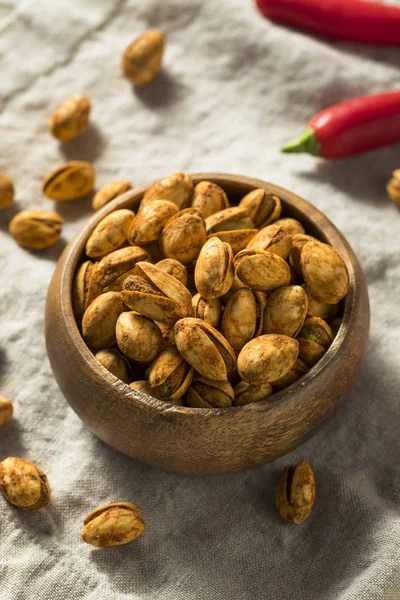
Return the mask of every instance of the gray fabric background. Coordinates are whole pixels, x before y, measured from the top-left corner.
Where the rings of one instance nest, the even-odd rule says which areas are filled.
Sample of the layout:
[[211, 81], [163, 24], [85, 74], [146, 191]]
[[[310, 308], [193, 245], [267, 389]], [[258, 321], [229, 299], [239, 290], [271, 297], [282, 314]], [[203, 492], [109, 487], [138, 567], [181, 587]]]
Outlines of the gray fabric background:
[[[0, 595], [3, 600], [68, 599], [256, 600], [261, 599], [334, 600], [396, 600], [400, 599], [399, 345], [400, 214], [385, 195], [384, 185], [393, 168], [400, 168], [399, 146], [344, 161], [327, 162], [306, 156], [282, 156], [278, 150], [285, 140], [300, 131], [314, 113], [331, 103], [354, 96], [400, 87], [400, 51], [326, 42], [273, 25], [259, 17], [250, 0], [148, 0], [144, 2], [95, 0], [35, 1], [22, 2], [0, 25], [0, 170], [16, 180], [17, 204], [0, 215], [0, 275], [1, 297], [0, 351], [1, 393], [14, 400], [15, 418], [0, 431], [0, 458], [13, 454], [31, 459], [46, 471], [54, 494], [50, 508], [32, 515], [0, 501]], [[8, 220], [21, 208], [53, 209], [53, 203], [41, 195], [40, 181], [49, 169], [72, 157], [95, 162], [99, 186], [116, 177], [143, 183], [177, 171], [220, 171], [257, 176], [296, 191], [324, 211], [344, 233], [360, 259], [368, 279], [372, 312], [370, 347], [358, 385], [334, 420], [310, 442], [274, 464], [233, 476], [199, 477], [160, 472], [118, 454], [92, 435], [65, 402], [51, 373], [44, 346], [43, 317], [46, 288], [63, 247], [90, 214], [90, 200], [56, 205], [66, 222], [62, 244], [36, 255], [17, 247], [7, 233]], [[134, 543], [114, 549], [95, 550], [80, 541], [81, 520], [93, 508], [113, 500], [130, 500], [141, 506], [148, 526], [144, 535]], [[298, 528], [281, 520], [274, 506], [274, 487], [283, 466], [305, 458], [316, 470], [317, 496], [314, 514]], [[168, 39], [164, 70], [151, 85], [135, 92], [119, 73], [121, 50], [138, 34], [154, 25], [165, 29]], [[77, 140], [61, 147], [47, 132], [47, 117], [58, 102], [75, 93], [88, 93], [93, 103], [92, 127]]]

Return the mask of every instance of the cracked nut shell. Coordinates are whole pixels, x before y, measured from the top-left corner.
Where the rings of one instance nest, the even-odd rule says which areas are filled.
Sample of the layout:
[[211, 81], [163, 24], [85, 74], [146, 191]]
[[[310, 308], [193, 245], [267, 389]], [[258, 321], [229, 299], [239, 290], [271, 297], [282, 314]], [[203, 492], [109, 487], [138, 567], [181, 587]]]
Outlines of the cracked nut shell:
[[257, 291], [270, 292], [282, 286], [289, 284], [291, 276], [288, 264], [279, 256], [268, 251], [244, 250], [236, 255], [234, 262], [237, 277], [247, 286]]
[[222, 307], [220, 302], [218, 298], [207, 299], [203, 298], [199, 293], [192, 296], [193, 316], [203, 320], [208, 323], [212, 326], [217, 329], [221, 318], [222, 311]]
[[148, 370], [148, 379], [151, 387], [155, 393], [157, 398], [161, 400], [168, 401], [178, 400], [185, 394], [191, 383], [193, 378], [193, 369], [184, 359], [175, 347], [171, 346], [160, 352]]
[[12, 504], [20, 508], [28, 510], [38, 510], [47, 506], [50, 501], [50, 487], [46, 476], [43, 471], [30, 461], [16, 457], [9, 457], [0, 462], [0, 488], [5, 498]]
[[282, 210], [280, 198], [263, 189], [259, 188], [252, 191], [242, 198], [239, 205], [247, 210], [250, 217], [257, 228], [261, 228], [279, 219]]
[[311, 514], [315, 499], [315, 479], [310, 463], [303, 461], [294, 467], [290, 466], [285, 468], [278, 482], [276, 490], [276, 506], [281, 516], [285, 519], [296, 524], [300, 524]]
[[349, 286], [349, 278], [346, 266], [342, 259], [336, 250], [330, 246], [321, 242], [308, 241], [302, 248], [300, 257], [301, 267], [304, 279], [312, 295], [315, 299], [326, 303], [333, 304], [337, 303], [347, 294]]
[[245, 345], [239, 354], [237, 364], [239, 374], [244, 381], [253, 385], [258, 385], [264, 383], [269, 383], [283, 376], [291, 370], [297, 359], [299, 351], [299, 344], [297, 340], [283, 335], [271, 334], [260, 336], [252, 340]]
[[84, 520], [84, 527], [81, 532], [82, 540], [93, 546], [100, 547], [108, 547], [121, 545], [130, 542], [142, 534], [145, 530], [145, 526], [140, 509], [135, 505], [129, 502], [116, 502], [98, 508], [90, 513]]
[[51, 134], [56, 138], [62, 141], [68, 141], [73, 139], [80, 135], [85, 130], [88, 125], [91, 107], [89, 97], [82, 95], [74, 95], [66, 100], [59, 106], [54, 111], [50, 117], [48, 127]]
[[193, 408], [230, 408], [234, 399], [234, 390], [229, 382], [217, 382], [200, 376], [196, 376], [186, 394], [186, 405]]
[[120, 292], [107, 292], [97, 297], [89, 306], [83, 315], [82, 324], [82, 337], [91, 349], [98, 350], [114, 346], [116, 342], [115, 328], [119, 316], [124, 311], [124, 307]]
[[47, 197], [57, 201], [63, 201], [77, 199], [84, 197], [90, 193], [93, 189], [95, 181], [95, 172], [93, 167], [90, 163], [83, 161], [70, 161], [56, 168], [52, 171], [44, 178], [42, 186], [43, 192]]
[[291, 249], [292, 243], [292, 237], [285, 230], [275, 223], [260, 230], [250, 241], [247, 246], [248, 249], [258, 251], [260, 250], [265, 251], [269, 251], [277, 255], [286, 260]]
[[156, 200], [167, 200], [175, 203], [179, 210], [183, 210], [184, 208], [188, 207], [193, 190], [193, 182], [191, 177], [187, 173], [178, 172], [180, 173], [173, 174], [155, 183], [145, 192], [140, 205], [140, 209], [142, 209], [148, 204]]
[[238, 354], [245, 344], [261, 333], [263, 322], [263, 316], [265, 304], [265, 296], [260, 292], [255, 292], [245, 287], [236, 291], [230, 298], [227, 303], [222, 317], [221, 328], [221, 332], [237, 354]]
[[[177, 213], [168, 220], [163, 229], [160, 238], [160, 247], [164, 255], [168, 258], [172, 258], [186, 265], [195, 260], [198, 256], [207, 238], [204, 220], [197, 209], [187, 208]], [[144, 207], [143, 212], [148, 208]], [[154, 204], [153, 202], [149, 207]]]
[[217, 298], [228, 292], [232, 285], [234, 278], [233, 253], [230, 246], [216, 237], [212, 237], [206, 241], [201, 250], [195, 268], [195, 284], [198, 291], [202, 297], [208, 299]]
[[164, 344], [161, 332], [159, 328], [152, 320], [135, 312], [122, 312], [119, 316], [115, 326], [116, 338], [119, 348], [124, 355], [133, 360], [143, 363], [151, 362], [159, 353], [162, 349]]
[[173, 276], [185, 286], [187, 285], [187, 269], [183, 264], [176, 260], [172, 258], [168, 258], [160, 260], [154, 265], [167, 274]]
[[245, 406], [249, 404], [254, 402], [258, 402], [264, 400], [269, 397], [273, 393], [273, 389], [270, 383], [264, 383], [257, 385], [251, 385], [246, 382], [242, 381], [236, 385], [234, 389], [235, 397], [234, 406]]
[[208, 181], [201, 181], [194, 187], [191, 205], [192, 207], [198, 210], [204, 219], [224, 209], [229, 207], [229, 200], [224, 190], [216, 184]]
[[99, 222], [89, 237], [86, 244], [85, 251], [88, 257], [93, 258], [101, 258], [110, 253], [118, 249], [127, 241], [127, 237], [130, 225], [135, 215], [133, 211], [126, 209], [120, 209], [110, 213]]
[[64, 220], [56, 213], [48, 211], [36, 210], [25, 210], [16, 214], [11, 221], [9, 225], [9, 232], [18, 244], [23, 247], [34, 250], [42, 250], [53, 245], [59, 240]]
[[165, 37], [163, 31], [155, 29], [146, 32], [134, 40], [125, 50], [122, 56], [121, 65], [123, 73], [134, 85], [139, 86], [145, 85], [151, 82], [158, 72], [161, 66], [165, 43]]
[[283, 286], [273, 292], [268, 298], [264, 314], [263, 334], [280, 334], [292, 337], [296, 337], [300, 330], [306, 318], [308, 307], [307, 295], [301, 286]]
[[129, 181], [125, 180], [115, 180], [117, 181], [112, 181], [106, 184], [98, 190], [93, 198], [92, 203], [92, 207], [95, 212], [111, 201], [132, 189], [132, 185]]
[[129, 362], [125, 356], [116, 348], [108, 348], [100, 350], [95, 354], [95, 358], [111, 373], [116, 377], [125, 383], [129, 383], [132, 378]]
[[167, 200], [154, 200], [153, 202], [143, 207], [135, 217], [130, 226], [128, 234], [128, 239], [131, 244], [144, 245], [158, 240], [166, 224], [178, 211], [176, 204]]

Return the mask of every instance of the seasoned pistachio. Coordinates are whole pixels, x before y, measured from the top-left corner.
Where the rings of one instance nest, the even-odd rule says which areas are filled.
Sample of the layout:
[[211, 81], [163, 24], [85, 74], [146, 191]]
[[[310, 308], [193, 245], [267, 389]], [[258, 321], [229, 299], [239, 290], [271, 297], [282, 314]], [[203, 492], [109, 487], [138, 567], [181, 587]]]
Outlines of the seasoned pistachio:
[[282, 286], [290, 284], [290, 269], [286, 262], [279, 256], [268, 251], [243, 250], [236, 255], [234, 263], [236, 274], [241, 281], [247, 286], [257, 291], [270, 292]]
[[281, 201], [279, 197], [270, 193], [265, 190], [260, 188], [252, 191], [242, 198], [239, 205], [247, 210], [250, 217], [257, 228], [265, 227], [267, 225], [279, 219], [282, 210]]
[[163, 338], [160, 330], [154, 322], [146, 317], [135, 312], [124, 312], [119, 315], [115, 329], [118, 346], [122, 353], [129, 358], [142, 363], [146, 363], [152, 361], [163, 348]]
[[85, 261], [79, 268], [73, 281], [72, 288], [72, 300], [74, 312], [76, 319], [80, 323], [84, 313], [93, 300], [103, 293], [103, 286], [101, 281], [103, 274], [98, 262], [94, 264], [90, 261]]
[[116, 348], [107, 348], [99, 351], [95, 354], [95, 358], [109, 371], [116, 377], [125, 383], [129, 383], [132, 378], [129, 362], [123, 354]]
[[326, 349], [330, 346], [333, 340], [334, 336], [332, 331], [328, 324], [322, 319], [317, 317], [309, 317], [304, 323], [299, 333], [299, 338], [307, 339], [315, 342]]
[[302, 360], [298, 358], [292, 368], [287, 374], [280, 378], [276, 380], [271, 382], [273, 389], [277, 391], [285, 388], [293, 383], [308, 372], [309, 368]]
[[152, 397], [158, 400], [154, 389], [151, 388], [149, 383], [148, 380], [139, 380], [133, 382], [129, 384], [129, 388], [130, 387], [135, 390]]
[[125, 50], [122, 56], [121, 67], [125, 77], [131, 81], [135, 86], [141, 86], [147, 84], [152, 81], [158, 72], [161, 66], [165, 43], [165, 37], [163, 31], [155, 29], [146, 32], [134, 40]]
[[142, 261], [147, 262], [152, 262], [149, 253], [143, 248], [136, 246], [128, 246], [114, 251], [103, 257], [98, 264], [101, 275], [100, 283], [104, 287], [116, 285], [118, 289], [105, 289], [105, 291], [121, 291], [123, 282], [128, 275], [132, 273], [137, 263]]
[[234, 255], [235, 255], [246, 247], [254, 237], [257, 233], [257, 229], [241, 229], [235, 230], [223, 231], [211, 234], [209, 237], [210, 238], [214, 236], [219, 238], [222, 241], [229, 244], [231, 247]]
[[80, 135], [86, 128], [88, 124], [91, 107], [90, 102], [88, 97], [83, 95], [75, 95], [64, 101], [51, 115], [48, 125], [50, 133], [56, 138], [62, 141], [68, 141], [73, 139]]
[[169, 176], [153, 184], [145, 193], [141, 202], [141, 209], [148, 204], [156, 200], [167, 200], [175, 203], [179, 210], [183, 210], [184, 208], [188, 207], [193, 190], [193, 182], [190, 176], [187, 174], [181, 172]]
[[[173, 258], [184, 264], [188, 264], [197, 258], [207, 238], [204, 221], [200, 213], [196, 209], [188, 208], [179, 212], [170, 218], [162, 231], [160, 239], [160, 247], [165, 256], [169, 258]], [[148, 206], [153, 206], [154, 202]], [[143, 212], [147, 209], [144, 207]]]
[[274, 224], [280, 226], [281, 229], [287, 233], [292, 236], [298, 234], [304, 234], [305, 232], [303, 225], [297, 220], [292, 218], [281, 218], [274, 222]]
[[329, 304], [316, 300], [311, 294], [309, 287], [305, 284], [302, 285], [307, 295], [308, 303], [308, 314], [311, 316], [318, 317], [324, 319], [331, 318], [338, 314], [339, 308], [339, 304]]
[[9, 232], [18, 244], [23, 247], [35, 250], [42, 250], [53, 245], [59, 240], [64, 220], [56, 213], [48, 211], [36, 210], [25, 210], [16, 214], [11, 221], [9, 225]]
[[292, 245], [289, 256], [289, 263], [292, 269], [298, 274], [302, 275], [300, 259], [301, 251], [303, 247], [307, 241], [318, 241], [314, 237], [304, 234], [294, 234], [292, 237]]
[[231, 247], [216, 237], [212, 237], [203, 245], [195, 267], [195, 284], [197, 289], [201, 296], [207, 299], [217, 298], [225, 294], [231, 287], [234, 277], [233, 254]]
[[116, 341], [115, 328], [119, 315], [123, 312], [124, 308], [120, 292], [107, 292], [97, 297], [89, 306], [83, 315], [82, 324], [82, 337], [90, 348], [97, 350], [107, 348], [115, 345]]
[[205, 321], [215, 328], [218, 328], [219, 323], [221, 318], [222, 310], [221, 304], [218, 298], [207, 299], [203, 298], [199, 293], [192, 296], [193, 316], [197, 318]]
[[167, 200], [156, 200], [141, 209], [132, 222], [128, 234], [128, 239], [131, 244], [144, 245], [154, 241], [158, 240], [164, 227], [169, 219], [179, 211], [176, 204]]
[[225, 192], [221, 187], [214, 183], [207, 181], [201, 181], [194, 188], [191, 206], [199, 211], [204, 220], [211, 215], [229, 207], [229, 201]]
[[290, 466], [285, 468], [278, 482], [276, 490], [276, 505], [279, 512], [284, 519], [296, 524], [300, 524], [311, 514], [315, 499], [315, 478], [311, 467], [308, 462], [302, 461], [296, 467]]
[[156, 266], [164, 272], [174, 277], [179, 281], [185, 286], [187, 285], [187, 270], [185, 266], [177, 260], [171, 258], [167, 258], [157, 262]]
[[388, 194], [390, 198], [396, 205], [400, 207], [400, 169], [396, 169], [392, 174], [392, 176], [387, 185], [386, 189]]
[[221, 332], [237, 354], [238, 354], [245, 344], [261, 333], [263, 324], [263, 314], [266, 301], [264, 293], [256, 292], [244, 287], [235, 292], [228, 301], [222, 317], [221, 328]]
[[253, 385], [258, 385], [264, 383], [270, 383], [283, 376], [291, 370], [297, 359], [299, 350], [299, 343], [294, 339], [283, 335], [271, 334], [257, 337], [246, 344], [241, 351], [238, 357], [237, 365], [239, 373], [244, 381]]
[[175, 344], [174, 326], [170, 324], [163, 323], [158, 321], [155, 321], [161, 332], [165, 347], [166, 346], [176, 345]]
[[130, 308], [149, 318], [166, 323], [171, 324], [181, 318], [192, 315], [192, 306], [190, 293], [184, 285], [174, 277], [166, 273], [161, 269], [149, 263], [139, 262], [136, 266], [139, 276], [130, 276], [124, 281], [122, 293], [122, 298], [125, 304]]
[[231, 346], [221, 334], [209, 324], [202, 320], [195, 318], [185, 318], [178, 321], [175, 325], [175, 340], [177, 348], [188, 363], [200, 374], [216, 381], [226, 381], [234, 374], [236, 359], [235, 354]]
[[89, 163], [84, 161], [70, 161], [53, 170], [44, 178], [42, 186], [44, 194], [50, 198], [57, 201], [62, 201], [82, 198], [87, 195], [93, 190], [95, 179], [95, 174], [93, 166]]
[[270, 383], [264, 383], [257, 385], [251, 385], [246, 382], [242, 381], [234, 387], [235, 397], [234, 406], [244, 406], [254, 402], [258, 402], [264, 400], [273, 394], [273, 389]]
[[246, 229], [253, 229], [254, 225], [253, 222], [248, 215], [247, 209], [237, 206], [227, 208], [211, 215], [205, 219], [206, 230], [208, 234], [224, 231]]
[[275, 223], [260, 230], [250, 241], [247, 246], [248, 249], [258, 251], [258, 250], [269, 251], [277, 255], [286, 260], [289, 254], [292, 244], [292, 237], [285, 230]]
[[310, 292], [315, 299], [325, 303], [334, 304], [338, 302], [347, 294], [349, 286], [349, 278], [346, 266], [342, 259], [336, 250], [330, 246], [320, 242], [309, 241], [302, 247], [300, 260], [304, 279], [310, 290]]
[[322, 358], [326, 351], [324, 347], [317, 343], [313, 341], [308, 339], [298, 338], [299, 348], [299, 358], [310, 367], [312, 367]]
[[38, 510], [47, 506], [50, 501], [50, 488], [46, 476], [42, 470], [32, 463], [22, 458], [14, 457], [9, 457], [0, 462], [0, 489], [6, 499], [12, 504], [20, 508], [28, 510]]
[[130, 225], [135, 215], [133, 211], [126, 209], [120, 209], [110, 213], [98, 223], [87, 241], [85, 251], [90, 258], [100, 258], [111, 252], [116, 250], [122, 246], [127, 240], [127, 236]]
[[117, 181], [112, 181], [106, 184], [98, 190], [93, 198], [92, 203], [92, 207], [95, 212], [111, 201], [132, 189], [132, 185], [129, 181], [125, 180], [115, 180]]
[[186, 394], [186, 405], [193, 408], [230, 408], [234, 399], [234, 390], [229, 382], [220, 382], [211, 380], [200, 376], [196, 376]]
[[1, 427], [7, 423], [11, 418], [13, 413], [13, 406], [10, 400], [4, 397], [5, 396], [0, 396], [0, 427]]
[[171, 346], [164, 349], [156, 358], [148, 370], [148, 380], [158, 399], [166, 401], [170, 401], [179, 399], [185, 394], [191, 383], [193, 378], [193, 369], [184, 359], [175, 347]]
[[283, 286], [273, 292], [268, 298], [264, 314], [264, 320], [263, 331], [266, 335], [271, 333], [282, 334], [291, 337], [296, 337], [302, 326], [306, 318], [308, 306], [307, 296], [303, 288], [299, 286]]
[[142, 534], [145, 530], [145, 526], [140, 509], [135, 505], [129, 502], [116, 502], [103, 506], [90, 513], [84, 520], [84, 527], [81, 532], [82, 540], [93, 546], [100, 547], [109, 547], [121, 545], [130, 542]]
[[5, 175], [0, 173], [0, 209], [6, 208], [13, 202], [14, 196], [14, 188], [12, 180]]

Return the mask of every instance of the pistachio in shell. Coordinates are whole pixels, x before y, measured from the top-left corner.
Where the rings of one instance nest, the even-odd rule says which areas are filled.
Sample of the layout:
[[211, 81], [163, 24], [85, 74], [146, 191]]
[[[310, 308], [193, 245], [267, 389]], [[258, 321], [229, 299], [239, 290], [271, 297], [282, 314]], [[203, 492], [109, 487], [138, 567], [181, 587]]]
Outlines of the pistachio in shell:
[[[124, 280], [134, 269], [138, 262], [152, 262], [149, 253], [143, 248], [136, 246], [128, 246], [111, 252], [102, 258], [99, 262], [100, 284], [104, 287], [106, 291], [120, 291]], [[115, 285], [115, 289], [106, 289], [106, 288]]]
[[308, 241], [302, 248], [300, 257], [301, 267], [304, 279], [310, 290], [310, 292], [315, 299], [326, 303], [333, 304], [337, 303], [347, 294], [349, 286], [349, 278], [346, 266], [342, 259], [336, 250], [330, 246], [320, 242]]
[[161, 332], [165, 346], [168, 346], [175, 345], [174, 326], [170, 324], [164, 323], [159, 321], [155, 321]]
[[246, 229], [254, 229], [254, 224], [248, 215], [248, 211], [243, 207], [236, 206], [232, 207], [229, 207], [211, 215], [205, 219], [205, 223], [207, 234], [215, 233], [223, 231]]
[[312, 295], [309, 288], [306, 284], [302, 285], [307, 295], [308, 303], [308, 316], [318, 317], [323, 319], [327, 319], [335, 317], [339, 311], [339, 304], [329, 304], [316, 300]]
[[298, 220], [291, 218], [281, 218], [274, 222], [274, 224], [280, 226], [281, 229], [287, 233], [292, 236], [298, 234], [305, 234], [305, 230], [302, 224]]
[[150, 385], [148, 380], [138, 380], [129, 384], [129, 387], [139, 392], [147, 395], [153, 398], [158, 400], [155, 391]]
[[296, 337], [302, 326], [306, 318], [308, 306], [307, 296], [304, 290], [301, 286], [284, 286], [271, 293], [266, 304], [264, 315], [263, 333], [268, 334], [280, 334], [292, 337]]
[[186, 394], [186, 405], [193, 408], [227, 408], [231, 407], [234, 399], [234, 390], [229, 382], [220, 382], [207, 379], [206, 377], [196, 376]]
[[246, 249], [238, 253], [235, 258], [234, 263], [236, 274], [241, 281], [247, 286], [257, 291], [270, 292], [280, 287], [290, 283], [290, 270], [288, 264], [279, 256], [268, 251], [257, 250], [250, 250]]
[[312, 367], [322, 358], [326, 351], [324, 347], [317, 343], [311, 340], [302, 338], [299, 337], [297, 340], [299, 344], [299, 357], [308, 367]]
[[135, 215], [133, 211], [126, 209], [120, 209], [112, 212], [101, 220], [96, 226], [86, 243], [85, 251], [88, 257], [93, 258], [101, 258], [110, 253], [120, 248], [127, 240], [128, 231], [131, 223]]
[[47, 477], [43, 471], [30, 461], [17, 457], [9, 457], [0, 462], [0, 490], [8, 502], [22, 509], [29, 510], [38, 510], [44, 508], [49, 504], [51, 492]]
[[251, 385], [246, 382], [242, 381], [236, 385], [234, 389], [235, 397], [234, 406], [245, 406], [249, 404], [254, 402], [258, 402], [264, 400], [273, 394], [273, 389], [270, 383], [264, 383], [257, 385]]
[[165, 36], [162, 30], [156, 29], [148, 31], [141, 35], [128, 45], [122, 56], [121, 63], [121, 68], [125, 77], [129, 80], [136, 86], [146, 85], [152, 81], [158, 72], [161, 66], [165, 43]]
[[212, 326], [217, 329], [221, 318], [222, 311], [222, 307], [220, 302], [218, 298], [206, 299], [202, 297], [198, 292], [192, 297], [193, 315], [195, 317], [204, 320]]
[[222, 317], [221, 328], [221, 332], [237, 354], [238, 354], [245, 344], [261, 333], [263, 324], [263, 316], [265, 304], [265, 295], [260, 292], [256, 292], [245, 287], [235, 292], [230, 298], [227, 303]]
[[259, 251], [257, 250], [269, 251], [277, 255], [286, 260], [291, 249], [292, 243], [291, 235], [278, 225], [274, 223], [274, 224], [265, 227], [258, 232], [250, 241], [247, 246], [247, 249]]
[[125, 383], [129, 383], [132, 378], [131, 368], [128, 359], [116, 348], [108, 348], [100, 350], [95, 354], [95, 358], [111, 373], [116, 377]]
[[0, 173], [0, 209], [4, 209], [11, 205], [13, 201], [14, 197], [14, 186], [12, 180], [4, 174]]
[[47, 197], [57, 201], [63, 201], [77, 199], [84, 197], [90, 193], [93, 189], [95, 181], [95, 174], [93, 166], [89, 163], [84, 161], [70, 161], [56, 168], [52, 171], [44, 178], [42, 186], [43, 192]]
[[205, 219], [213, 214], [229, 207], [229, 201], [225, 192], [221, 187], [214, 183], [209, 181], [200, 181], [194, 188], [191, 202], [191, 206], [199, 211], [203, 218]]
[[306, 234], [299, 234], [301, 233], [292, 235], [292, 246], [289, 255], [289, 263], [292, 269], [298, 274], [302, 275], [301, 265], [300, 261], [301, 251], [303, 247], [307, 241], [317, 241], [316, 238]]
[[217, 298], [225, 294], [230, 289], [234, 279], [233, 253], [229, 244], [222, 242], [218, 237], [212, 237], [206, 241], [201, 250], [195, 268], [195, 284], [197, 289], [201, 296], [207, 299]]
[[241, 229], [235, 230], [221, 231], [210, 235], [209, 238], [213, 237], [213, 236], [217, 237], [222, 241], [229, 244], [231, 247], [234, 255], [235, 255], [242, 250], [245, 249], [252, 239], [257, 233], [257, 229]]
[[179, 320], [175, 325], [175, 342], [178, 350], [189, 364], [200, 374], [216, 381], [227, 381], [235, 373], [236, 356], [231, 346], [221, 334], [214, 328], [203, 320], [189, 317]]
[[160, 260], [155, 265], [164, 272], [174, 277], [179, 281], [185, 286], [187, 285], [187, 270], [185, 266], [177, 260], [170, 258]]
[[156, 200], [142, 208], [133, 220], [128, 231], [128, 239], [131, 244], [144, 245], [158, 240], [165, 225], [170, 218], [178, 212], [178, 208], [173, 202], [166, 200]]
[[256, 228], [261, 228], [279, 219], [282, 210], [280, 198], [263, 189], [259, 188], [252, 191], [242, 198], [239, 204], [239, 206], [246, 209]]
[[138, 276], [130, 276], [123, 282], [122, 297], [125, 304], [130, 308], [151, 319], [169, 324], [172, 324], [179, 319], [188, 316], [192, 315], [192, 304], [190, 292], [182, 283], [156, 266], [145, 262], [140, 262], [136, 265]]
[[163, 348], [163, 338], [160, 330], [152, 320], [144, 316], [132, 311], [133, 312], [122, 312], [119, 316], [115, 326], [116, 340], [119, 348], [124, 355], [133, 360], [142, 363], [147, 363], [152, 361]]
[[316, 317], [309, 317], [304, 323], [299, 333], [299, 337], [303, 339], [307, 339], [317, 343], [321, 346], [326, 349], [330, 346], [334, 338], [333, 332], [330, 327], [323, 319]]
[[116, 180], [110, 182], [106, 184], [97, 191], [93, 198], [92, 203], [92, 207], [95, 212], [100, 209], [108, 203], [118, 197], [122, 195], [131, 189], [132, 189], [132, 185], [129, 181], [125, 180]]
[[160, 352], [148, 370], [148, 377], [149, 383], [156, 395], [158, 399], [166, 401], [177, 400], [185, 394], [191, 383], [193, 378], [193, 369], [184, 359], [175, 347], [171, 346]]
[[311, 514], [315, 500], [315, 478], [310, 464], [305, 461], [301, 461], [298, 465], [285, 468], [278, 482], [276, 490], [276, 505], [281, 516], [285, 519], [296, 524], [300, 524]]
[[145, 193], [141, 202], [141, 209], [148, 204], [156, 200], [167, 200], [175, 203], [179, 210], [182, 210], [188, 206], [193, 192], [193, 182], [191, 177], [185, 173], [180, 172], [171, 175], [153, 184]]
[[290, 371], [282, 377], [270, 383], [275, 391], [279, 391], [287, 387], [296, 381], [308, 372], [309, 368], [300, 358], [298, 358]]
[[96, 547], [109, 547], [118, 546], [130, 542], [142, 534], [145, 530], [145, 526], [140, 509], [135, 505], [129, 502], [116, 502], [100, 507], [89, 514], [84, 520], [84, 527], [81, 532], [81, 536], [84, 542]]
[[48, 125], [50, 133], [56, 138], [62, 141], [68, 141], [73, 139], [80, 135], [88, 126], [91, 107], [90, 101], [88, 97], [83, 95], [74, 95], [66, 100], [59, 106], [55, 109], [50, 118]]
[[18, 244], [23, 247], [34, 250], [42, 250], [53, 245], [59, 240], [64, 220], [56, 213], [48, 211], [36, 210], [25, 210], [16, 214], [12, 219], [9, 225], [9, 232]]
[[115, 328], [119, 315], [123, 312], [124, 308], [120, 292], [107, 292], [97, 297], [89, 306], [84, 313], [82, 321], [82, 337], [91, 349], [98, 350], [114, 346], [116, 342]]
[[287, 336], [275, 334], [266, 334], [258, 337], [252, 340], [245, 345], [239, 354], [237, 364], [239, 374], [244, 381], [250, 384], [257, 385], [264, 383], [270, 383], [283, 376], [291, 370], [298, 357], [299, 349], [299, 345], [298, 341]]
[[82, 263], [77, 271], [73, 281], [71, 294], [74, 313], [78, 323], [80, 323], [84, 313], [93, 300], [99, 296], [103, 291], [103, 287], [101, 283], [102, 272], [99, 268], [99, 263], [93, 263], [90, 261], [86, 261]]
[[184, 264], [188, 264], [197, 258], [207, 238], [204, 220], [197, 209], [188, 208], [179, 212], [170, 218], [163, 229], [160, 239], [160, 247], [164, 255], [168, 258], [173, 258]]

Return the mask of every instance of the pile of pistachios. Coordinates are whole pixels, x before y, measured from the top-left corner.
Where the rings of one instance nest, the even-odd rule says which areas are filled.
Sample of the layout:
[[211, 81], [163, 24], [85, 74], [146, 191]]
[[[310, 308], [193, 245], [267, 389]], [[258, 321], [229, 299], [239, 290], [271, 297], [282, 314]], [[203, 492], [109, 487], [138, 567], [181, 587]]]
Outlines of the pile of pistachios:
[[264, 400], [302, 377], [325, 354], [340, 326], [341, 301], [348, 291], [349, 279], [346, 267], [336, 250], [306, 233], [302, 224], [293, 218], [281, 218], [282, 205], [279, 197], [263, 189], [255, 189], [243, 197], [237, 206], [231, 206], [225, 191], [213, 182], [202, 181], [195, 186], [189, 174], [177, 173], [153, 184], [145, 193], [136, 212], [128, 209], [115, 210], [101, 220], [88, 238], [85, 249], [86, 256], [78, 269], [73, 282], [72, 296], [74, 311], [84, 339], [101, 364], [114, 375], [137, 390], [165, 402], [197, 408], [227, 408]]

